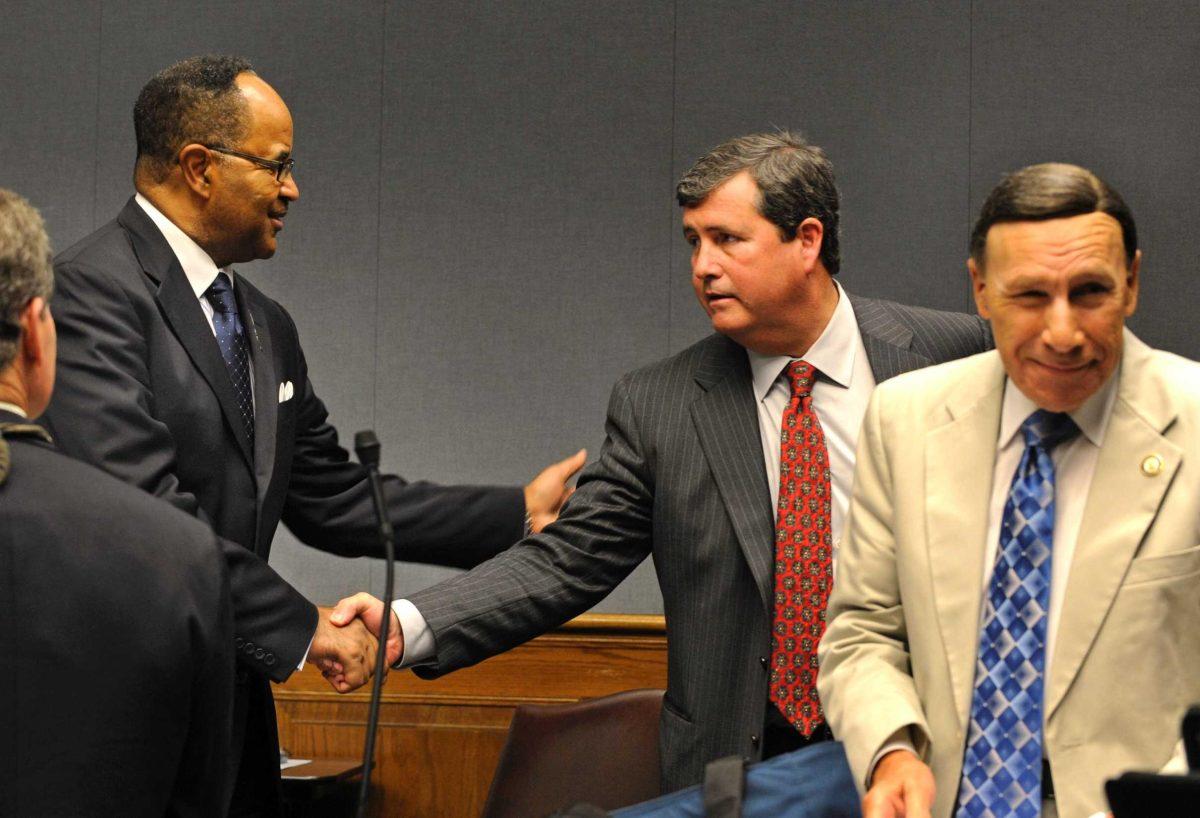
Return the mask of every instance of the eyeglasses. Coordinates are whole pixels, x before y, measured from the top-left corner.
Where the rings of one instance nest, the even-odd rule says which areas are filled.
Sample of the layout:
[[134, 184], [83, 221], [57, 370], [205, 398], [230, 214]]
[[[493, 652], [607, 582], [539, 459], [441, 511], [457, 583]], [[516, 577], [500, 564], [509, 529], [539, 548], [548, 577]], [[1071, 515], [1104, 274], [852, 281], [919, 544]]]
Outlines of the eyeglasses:
[[207, 145], [210, 150], [241, 158], [274, 172], [276, 180], [281, 184], [286, 182], [292, 175], [295, 163], [295, 159], [291, 157], [281, 160], [271, 160], [220, 146]]

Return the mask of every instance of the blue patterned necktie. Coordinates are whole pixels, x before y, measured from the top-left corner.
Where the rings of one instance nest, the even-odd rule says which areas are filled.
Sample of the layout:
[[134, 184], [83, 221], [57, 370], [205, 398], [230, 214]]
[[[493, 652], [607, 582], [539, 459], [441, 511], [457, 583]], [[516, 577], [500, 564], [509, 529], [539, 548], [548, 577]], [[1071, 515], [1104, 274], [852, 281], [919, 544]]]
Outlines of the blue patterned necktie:
[[213, 325], [216, 338], [233, 386], [233, 392], [252, 448], [254, 440], [254, 411], [250, 378], [248, 344], [244, 328], [239, 316], [235, 297], [230, 279], [225, 272], [220, 272], [213, 283], [204, 294], [214, 308]]
[[969, 730], [955, 818], [1035, 818], [1041, 814], [1042, 746], [1045, 650], [1050, 589], [1055, 508], [1055, 468], [1050, 454], [1054, 447], [1079, 431], [1068, 415], [1037, 410], [1021, 425], [1025, 448], [1011, 484], [1002, 519], [996, 563], [989, 585], [979, 644]]

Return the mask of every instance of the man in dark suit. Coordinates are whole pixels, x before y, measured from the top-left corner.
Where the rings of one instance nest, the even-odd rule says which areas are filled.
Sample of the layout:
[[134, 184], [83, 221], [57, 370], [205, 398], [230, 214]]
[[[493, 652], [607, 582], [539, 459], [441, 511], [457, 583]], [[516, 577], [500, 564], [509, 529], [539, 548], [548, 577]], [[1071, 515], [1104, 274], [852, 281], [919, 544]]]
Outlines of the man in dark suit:
[[43, 429], [32, 422], [49, 402], [55, 374], [55, 324], [47, 304], [53, 284], [46, 236], [38, 214], [24, 199], [0, 188], [0, 588], [0, 650], [20, 667], [0, 684], [0, 816], [210, 816], [223, 814], [228, 796], [227, 755], [233, 697], [233, 649], [228, 577], [214, 533], [198, 521], [56, 450]]
[[[265, 564], [280, 520], [304, 542], [348, 557], [376, 553], [377, 527], [366, 471], [350, 460], [312, 387], [295, 325], [285, 309], [259, 291], [230, 265], [272, 255], [290, 205], [300, 196], [292, 170], [292, 120], [283, 99], [239, 57], [197, 57], [167, 68], [144, 86], [133, 111], [139, 152], [134, 177], [137, 194], [111, 222], [61, 254], [55, 261], [60, 383], [46, 419], [63, 450], [206, 520], [223, 539], [230, 572], [239, 663], [232, 760], [239, 770], [232, 807], [234, 814], [275, 814], [278, 809], [278, 763], [275, 719], [268, 680], [283, 681], [305, 659], [318, 662], [342, 691], [366, 681], [374, 651], [373, 638], [362, 629], [338, 629]], [[548, 469], [526, 488], [446, 487], [385, 477], [384, 494], [404, 559], [469, 568], [520, 539], [527, 519], [536, 529], [557, 512], [568, 476], [582, 463], [583, 453]]]
[[[786, 132], [735, 138], [701, 158], [677, 186], [685, 238], [692, 247], [693, 288], [717, 332], [681, 353], [621, 378], [609, 402], [606, 444], [555, 524], [470, 572], [393, 604], [404, 636], [404, 664], [429, 677], [471, 664], [518, 644], [591, 607], [652, 553], [664, 600], [668, 638], [668, 679], [660, 735], [664, 790], [698, 782], [708, 761], [731, 753], [758, 760], [828, 737], [816, 691], [816, 652], [847, 502], [859, 425], [874, 385], [901, 372], [982, 351], [991, 337], [979, 319], [848, 296], [832, 277], [838, 270], [838, 196], [829, 162], [821, 150]], [[380, 606], [362, 593], [338, 604], [334, 621], [360, 613], [373, 629], [379, 626]]]

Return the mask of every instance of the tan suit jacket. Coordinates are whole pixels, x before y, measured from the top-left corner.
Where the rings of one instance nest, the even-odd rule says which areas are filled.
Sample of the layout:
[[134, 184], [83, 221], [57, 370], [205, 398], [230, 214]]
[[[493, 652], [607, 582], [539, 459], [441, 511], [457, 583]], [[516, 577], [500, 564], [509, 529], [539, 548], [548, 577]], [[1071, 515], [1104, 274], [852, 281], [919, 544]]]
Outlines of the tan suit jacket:
[[[971, 704], [983, 588], [985, 542], [1005, 375], [998, 353], [991, 352], [901, 376], [876, 388], [860, 440], [848, 535], [842, 549], [829, 610], [831, 623], [821, 645], [820, 693], [834, 733], [843, 741], [861, 787], [875, 754], [898, 729], [909, 725], [919, 753], [932, 768], [938, 787], [934, 818], [949, 818], [956, 798]], [[1118, 392], [1093, 477], [1066, 588], [1046, 692], [1045, 753], [1051, 764], [1061, 817], [1073, 818], [1106, 809], [1103, 781], [1130, 768], [1157, 769], [1173, 757], [1184, 710], [1200, 696], [1200, 364], [1148, 347], [1127, 331]]]

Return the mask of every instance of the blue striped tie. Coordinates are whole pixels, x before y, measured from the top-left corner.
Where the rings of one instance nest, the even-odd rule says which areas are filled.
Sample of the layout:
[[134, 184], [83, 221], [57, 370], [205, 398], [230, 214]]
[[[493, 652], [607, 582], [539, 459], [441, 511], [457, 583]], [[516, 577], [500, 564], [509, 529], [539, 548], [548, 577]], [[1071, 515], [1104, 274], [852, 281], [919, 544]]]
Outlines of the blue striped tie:
[[213, 323], [214, 332], [231, 380], [235, 399], [252, 449], [254, 440], [254, 413], [249, 366], [248, 344], [244, 328], [239, 316], [236, 300], [230, 279], [225, 272], [220, 272], [213, 283], [204, 294], [214, 308]]
[[1020, 426], [1026, 446], [1014, 475], [1003, 513], [997, 559], [990, 582], [979, 643], [971, 716], [956, 818], [1037, 818], [1041, 811], [1042, 740], [1045, 655], [1053, 544], [1055, 468], [1050, 454], [1054, 447], [1079, 431], [1068, 415], [1037, 410]]

